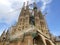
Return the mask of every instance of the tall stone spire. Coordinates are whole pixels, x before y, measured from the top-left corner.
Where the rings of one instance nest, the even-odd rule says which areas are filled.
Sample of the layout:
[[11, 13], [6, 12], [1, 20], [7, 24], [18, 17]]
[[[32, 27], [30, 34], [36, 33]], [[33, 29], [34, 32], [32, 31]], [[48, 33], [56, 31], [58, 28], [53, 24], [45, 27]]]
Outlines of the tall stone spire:
[[41, 29], [40, 26], [41, 28], [40, 21], [38, 12], [38, 8], [36, 3], [34, 1], [34, 6], [33, 9], [34, 13], [35, 25], [37, 29], [38, 27], [39, 31]]
[[34, 9], [33, 7], [34, 13], [35, 23], [36, 29], [37, 27], [40, 31], [41, 29], [41, 33], [42, 32], [48, 36], [49, 36], [49, 32], [46, 25], [47, 25], [45, 21], [45, 19], [41, 11], [39, 10], [38, 12], [38, 8], [35, 2], [34, 3]]
[[24, 3], [20, 13], [20, 15], [18, 19], [18, 23], [17, 30], [23, 30], [28, 27], [29, 27], [29, 17], [30, 15], [28, 3], [27, 1], [27, 6], [25, 6], [25, 3]]
[[40, 21], [41, 29], [43, 33], [49, 37], [50, 36], [49, 29], [48, 29], [46, 21], [44, 16], [40, 10], [39, 9], [38, 13]]
[[27, 1], [26, 10], [26, 15], [25, 16], [30, 14], [29, 9], [29, 1]]
[[10, 34], [9, 30], [7, 30], [6, 35], [6, 40], [9, 41], [9, 38]]
[[[19, 16], [18, 19], [18, 23], [17, 24], [19, 25], [22, 19], [25, 15], [25, 1], [24, 3]], [[21, 19], [21, 17], [22, 17], [22, 18]]]
[[18, 21], [20, 21], [20, 17], [23, 16], [25, 11], [24, 12], [25, 8], [25, 1], [24, 3], [19, 16]]

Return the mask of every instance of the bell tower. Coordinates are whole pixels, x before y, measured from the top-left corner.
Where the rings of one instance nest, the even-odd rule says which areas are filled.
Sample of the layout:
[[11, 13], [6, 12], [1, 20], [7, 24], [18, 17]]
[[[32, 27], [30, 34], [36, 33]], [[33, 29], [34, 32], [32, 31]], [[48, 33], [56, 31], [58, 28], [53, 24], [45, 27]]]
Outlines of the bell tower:
[[17, 30], [23, 30], [29, 27], [29, 17], [30, 15], [28, 3], [27, 1], [27, 6], [25, 6], [25, 2], [22, 8], [21, 12], [19, 16], [17, 26]]
[[40, 31], [41, 24], [40, 26], [40, 20], [38, 12], [38, 9], [36, 3], [34, 1], [34, 8], [33, 6], [34, 13], [35, 23], [36, 29], [37, 27]]
[[40, 10], [38, 10], [38, 8], [35, 2], [34, 3], [34, 9], [33, 7], [34, 14], [35, 26], [37, 29], [41, 30], [41, 32], [45, 34], [45, 35], [49, 37], [50, 36], [48, 28], [45, 20], [44, 16]]
[[44, 14], [43, 16], [40, 10], [38, 13], [39, 14], [40, 22], [41, 27], [40, 27], [42, 32], [47, 36], [49, 37], [50, 35], [48, 27], [45, 19]]

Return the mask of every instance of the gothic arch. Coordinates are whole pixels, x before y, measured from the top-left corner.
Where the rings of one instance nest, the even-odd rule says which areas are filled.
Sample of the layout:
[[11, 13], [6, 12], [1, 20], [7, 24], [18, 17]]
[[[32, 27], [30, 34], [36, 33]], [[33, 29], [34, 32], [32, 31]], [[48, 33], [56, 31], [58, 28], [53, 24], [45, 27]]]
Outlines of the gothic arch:
[[38, 36], [34, 37], [33, 42], [34, 45], [44, 45], [44, 43], [42, 37], [40, 35], [36, 35]]
[[52, 45], [52, 44], [49, 40], [45, 39], [46, 43], [46, 45]]

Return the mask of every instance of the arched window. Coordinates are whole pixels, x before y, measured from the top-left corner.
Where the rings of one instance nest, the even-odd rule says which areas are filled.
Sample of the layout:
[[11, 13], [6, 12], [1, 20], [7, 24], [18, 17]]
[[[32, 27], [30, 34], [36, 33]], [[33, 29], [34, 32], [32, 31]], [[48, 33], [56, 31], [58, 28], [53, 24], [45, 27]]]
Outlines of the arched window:
[[34, 37], [33, 42], [34, 45], [44, 45], [44, 43], [41, 36], [37, 35], [39, 36]]

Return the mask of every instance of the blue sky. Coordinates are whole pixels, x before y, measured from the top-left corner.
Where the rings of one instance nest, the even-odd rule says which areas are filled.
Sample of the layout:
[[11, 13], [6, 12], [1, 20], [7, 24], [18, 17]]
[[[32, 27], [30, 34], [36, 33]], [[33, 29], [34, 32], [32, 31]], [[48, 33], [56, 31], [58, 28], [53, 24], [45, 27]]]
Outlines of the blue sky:
[[[33, 3], [34, 2], [34, 0], [23, 0], [22, 2], [21, 0], [0, 0], [0, 36], [1, 34], [4, 30], [7, 30], [10, 27], [15, 24], [17, 21], [18, 20], [18, 17], [20, 12], [20, 9], [19, 8], [21, 8], [23, 4], [23, 2], [29, 1], [29, 4]], [[47, 12], [47, 15], [45, 17], [48, 25], [48, 27], [50, 31], [53, 35], [59, 36], [60, 34], [59, 33], [60, 33], [60, 15], [59, 14], [60, 14], [60, 6], [59, 5], [60, 4], [60, 0], [36, 0], [37, 5], [39, 6], [42, 12], [44, 13]], [[17, 9], [17, 10], [16, 9]], [[16, 10], [16, 11], [15, 10]], [[15, 11], [15, 12], [14, 12]]]
[[48, 13], [46, 17], [46, 18], [48, 25], [49, 28], [51, 32], [52, 33], [57, 36], [60, 35], [60, 5], [59, 7], [60, 3], [60, 0], [53, 0], [52, 3], [51, 3], [49, 8], [50, 8]]

